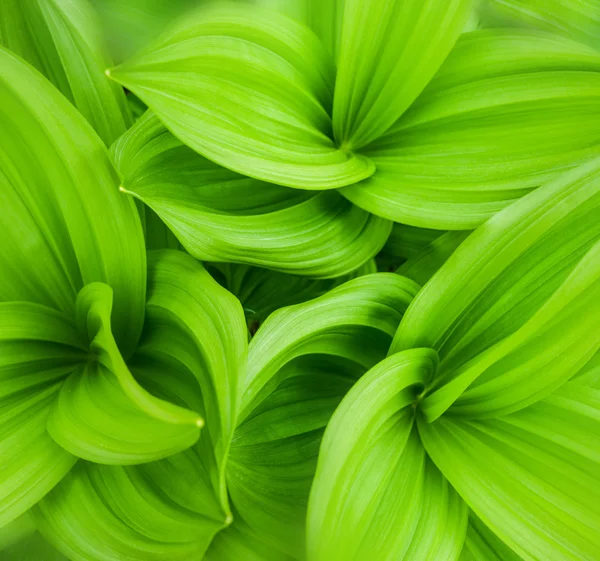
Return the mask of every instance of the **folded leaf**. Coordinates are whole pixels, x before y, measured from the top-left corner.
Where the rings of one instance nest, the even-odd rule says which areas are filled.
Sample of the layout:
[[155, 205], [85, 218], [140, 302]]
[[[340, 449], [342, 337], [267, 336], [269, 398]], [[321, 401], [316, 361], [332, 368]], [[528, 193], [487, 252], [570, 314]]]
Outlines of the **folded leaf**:
[[600, 548], [600, 484], [600, 455], [596, 444], [600, 435], [600, 395], [598, 391], [570, 382], [549, 397], [517, 413], [497, 419], [473, 421], [443, 417], [432, 423], [419, 422], [419, 431], [428, 452], [439, 469], [482, 521], [506, 544], [524, 559], [540, 561], [594, 560]]
[[428, 420], [435, 419], [450, 407], [453, 414], [480, 417], [495, 416], [517, 410], [546, 396], [580, 370], [600, 346], [600, 336], [597, 329], [600, 297], [600, 225], [596, 219], [600, 206], [600, 160], [594, 160], [528, 195], [498, 214], [468, 237], [421, 291], [409, 309], [396, 335], [390, 352], [422, 346], [435, 348], [442, 359], [434, 381], [421, 405]]
[[[166, 559], [177, 561], [188, 561], [192, 559], [201, 559], [213, 536], [224, 525], [223, 521], [214, 520], [192, 511], [173, 500], [163, 486], [162, 480], [147, 479], [136, 467], [103, 466], [80, 461], [57, 487], [36, 506], [33, 511], [36, 524], [43, 536], [72, 561], [102, 561], [126, 559], [133, 561], [162, 561]], [[181, 478], [190, 477], [184, 472], [173, 472], [171, 476]]]
[[48, 78], [77, 108], [93, 127], [105, 143], [109, 144], [127, 129], [132, 121], [123, 90], [115, 84], [106, 81], [103, 70], [111, 63], [101, 34], [100, 23], [87, 0], [3, 0], [0, 6], [0, 44], [23, 58]]
[[37, 304], [16, 302], [12, 303], [0, 303], [0, 458], [0, 526], [7, 524], [25, 512], [59, 482], [75, 462], [76, 458], [56, 444], [46, 430], [46, 423], [49, 411], [60, 387], [60, 382], [74, 370], [77, 364], [85, 355], [73, 323], [63, 314]]
[[240, 421], [234, 435], [228, 472], [228, 484], [233, 503], [259, 540], [296, 558], [303, 558], [306, 509], [310, 488], [314, 474], [321, 437], [331, 415], [342, 398], [360, 376], [385, 356], [392, 336], [406, 307], [418, 288], [414, 283], [395, 275], [381, 273], [361, 277], [346, 283], [314, 300], [279, 310], [271, 314], [255, 335], [249, 347], [248, 372]]
[[237, 299], [218, 284], [198, 262], [184, 253], [166, 250], [149, 253], [149, 288], [145, 328], [139, 347], [130, 364], [136, 376], [144, 386], [165, 399], [200, 412], [207, 421], [195, 450], [204, 466], [196, 484], [198, 488], [206, 488], [206, 492], [219, 507], [223, 518], [230, 515], [224, 476], [225, 464], [238, 414], [247, 356], [247, 331], [242, 307]]
[[349, 150], [359, 149], [378, 138], [402, 115], [420, 93], [438, 69], [458, 38], [471, 9], [471, 0], [452, 0], [441, 3], [436, 0], [397, 0], [373, 3], [362, 0], [347, 0], [344, 4], [333, 109], [333, 126], [337, 144]]
[[338, 149], [331, 138], [331, 110], [335, 72], [333, 61], [318, 39], [305, 26], [276, 12], [240, 4], [228, 4], [221, 6], [209, 6], [187, 16], [140, 53], [108, 73], [112, 78], [132, 91], [153, 110], [175, 136], [201, 154], [228, 168], [255, 178], [291, 187], [307, 189], [330, 189], [354, 183], [372, 174], [375, 166], [366, 158]]
[[246, 177], [222, 167], [201, 156], [183, 144], [167, 131], [153, 113], [149, 112], [112, 147], [113, 158], [122, 178], [123, 190], [149, 205], [171, 229], [185, 248], [197, 258], [206, 261], [245, 263], [282, 271], [316, 277], [340, 276], [354, 270], [376, 254], [385, 242], [391, 226], [388, 221], [374, 217], [352, 205], [336, 192], [311, 193], [287, 188]]
[[6, 210], [0, 214], [0, 229], [3, 233], [3, 242], [0, 246], [0, 301], [29, 301], [47, 305], [74, 315], [76, 293], [86, 284], [96, 281], [105, 282], [113, 289], [115, 303], [111, 327], [121, 351], [127, 357], [134, 348], [142, 326], [145, 294], [145, 257], [142, 232], [134, 204], [118, 193], [118, 180], [102, 142], [73, 106], [40, 74], [12, 53], [0, 48], [0, 65], [3, 70], [0, 80], [0, 119], [4, 125], [0, 128], [0, 207]]
[[344, 398], [332, 417], [324, 436], [308, 508], [307, 561], [332, 561], [373, 559], [379, 561], [433, 559], [442, 561], [458, 559], [466, 529], [467, 511], [464, 503], [426, 456], [414, 424], [414, 404], [437, 365], [437, 355], [432, 349], [415, 349], [396, 354], [379, 363], [363, 376]]
[[573, 41], [540, 32], [511, 29], [507, 30], [483, 30], [463, 35], [435, 77], [411, 107], [384, 136], [361, 151], [375, 162], [378, 171], [370, 179], [342, 190], [343, 194], [360, 207], [382, 217], [420, 227], [444, 229], [473, 229], [511, 202], [598, 153], [600, 122], [600, 54]]

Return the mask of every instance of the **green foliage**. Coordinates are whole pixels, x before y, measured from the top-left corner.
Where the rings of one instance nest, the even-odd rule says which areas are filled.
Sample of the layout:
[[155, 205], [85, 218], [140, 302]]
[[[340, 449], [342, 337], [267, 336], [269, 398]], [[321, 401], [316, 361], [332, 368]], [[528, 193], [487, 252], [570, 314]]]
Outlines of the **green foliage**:
[[389, 0], [200, 0], [3, 0], [0, 14], [0, 561], [598, 561], [600, 549], [600, 62], [597, 5], [589, 0]]

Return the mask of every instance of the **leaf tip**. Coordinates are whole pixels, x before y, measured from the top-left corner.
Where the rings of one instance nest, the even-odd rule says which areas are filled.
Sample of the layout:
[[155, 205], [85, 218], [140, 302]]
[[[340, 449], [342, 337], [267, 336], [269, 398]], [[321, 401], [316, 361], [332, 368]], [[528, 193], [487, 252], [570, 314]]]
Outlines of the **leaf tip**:
[[203, 428], [205, 424], [204, 419], [198, 417], [195, 422], [196, 426], [199, 428]]

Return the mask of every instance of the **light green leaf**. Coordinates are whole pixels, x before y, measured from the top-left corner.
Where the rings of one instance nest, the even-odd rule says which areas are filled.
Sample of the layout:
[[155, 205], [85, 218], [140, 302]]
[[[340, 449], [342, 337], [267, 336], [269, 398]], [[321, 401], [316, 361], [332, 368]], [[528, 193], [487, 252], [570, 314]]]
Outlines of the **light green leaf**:
[[436, 377], [420, 407], [431, 421], [450, 408], [451, 413], [479, 417], [496, 416], [520, 409], [547, 395], [575, 374], [592, 356], [600, 346], [600, 334], [597, 329], [600, 300], [600, 224], [597, 219], [600, 206], [600, 160], [594, 160], [528, 195], [498, 214], [468, 237], [421, 291], [409, 309], [395, 337], [391, 352], [422, 346], [438, 349], [441, 361]]
[[595, 0], [483, 0], [480, 10], [483, 25], [497, 27], [509, 27], [524, 26], [533, 27], [564, 35], [587, 44], [596, 48], [600, 48], [600, 4]]
[[232, 501], [257, 538], [295, 558], [303, 558], [306, 509], [310, 487], [314, 475], [321, 436], [334, 409], [356, 380], [369, 368], [384, 358], [395, 330], [405, 309], [418, 288], [415, 284], [396, 275], [381, 273], [364, 276], [350, 281], [314, 300], [279, 310], [271, 314], [257, 332], [250, 345], [248, 363], [249, 367], [240, 421], [235, 433], [228, 470], [228, 483]]
[[414, 424], [414, 404], [437, 367], [437, 355], [432, 349], [413, 349], [388, 357], [365, 374], [350, 391], [336, 410], [325, 432], [308, 507], [307, 561], [346, 561], [372, 559], [379, 561], [430, 559], [445, 561], [458, 559], [466, 529], [467, 510], [463, 502], [426, 456]]
[[82, 458], [100, 463], [115, 464], [139, 463], [164, 457], [189, 447], [198, 439], [199, 429], [204, 423], [203, 419], [196, 413], [159, 399], [142, 388], [133, 377], [123, 360], [110, 333], [110, 317], [112, 305], [112, 292], [108, 286], [100, 283], [93, 283], [84, 287], [78, 296], [77, 311], [80, 333], [87, 333], [92, 354], [89, 361], [81, 365], [63, 383], [48, 420], [48, 430], [56, 442], [70, 452]]
[[597, 390], [600, 390], [600, 352], [597, 352], [573, 378], [573, 381], [588, 386]]
[[333, 109], [333, 127], [337, 144], [348, 150], [359, 149], [377, 139], [406, 111], [437, 71], [458, 38], [470, 12], [472, 0], [449, 0], [443, 3], [436, 0], [395, 0], [374, 3], [361, 0], [347, 0], [344, 4]]
[[145, 329], [138, 349], [131, 362], [131, 368], [142, 383], [156, 394], [181, 405], [201, 412], [207, 422], [195, 451], [201, 459], [204, 473], [196, 485], [209, 489], [224, 518], [230, 515], [224, 474], [225, 464], [238, 414], [247, 358], [247, 333], [243, 310], [238, 300], [219, 285], [197, 261], [182, 252], [164, 250], [149, 253], [149, 288]]
[[469, 525], [467, 530], [466, 539], [459, 561], [522, 561], [522, 559], [499, 539], [473, 512], [469, 512]]
[[374, 256], [384, 244], [392, 225], [388, 221], [374, 217], [354, 206], [334, 191], [314, 193], [287, 188], [246, 177], [222, 167], [197, 154], [170, 134], [152, 113], [148, 112], [135, 126], [112, 146], [112, 155], [122, 178], [123, 189], [151, 207], [169, 227], [188, 251], [200, 260], [251, 264], [272, 269], [315, 277], [333, 277], [349, 273]]
[[0, 229], [3, 233], [3, 241], [0, 245], [0, 301], [28, 301], [44, 304], [74, 315], [76, 295], [83, 286], [94, 281], [105, 282], [113, 289], [115, 303], [112, 319], [112, 329], [120, 349], [127, 357], [134, 348], [142, 326], [145, 294], [145, 258], [142, 229], [133, 203], [119, 194], [117, 178], [101, 140], [72, 105], [40, 74], [16, 56], [0, 47], [0, 121], [0, 207]]
[[[33, 509], [36, 524], [43, 536], [72, 561], [162, 561], [166, 560], [181, 561], [201, 559], [215, 533], [226, 524], [222, 520], [215, 520], [189, 509], [188, 505], [177, 502], [165, 490], [161, 479], [154, 480], [147, 477], [136, 467], [103, 466], [80, 461], [60, 484]], [[169, 475], [187, 481], [191, 494], [193, 485], [187, 472], [174, 472]]]
[[202, 155], [237, 172], [282, 185], [306, 189], [332, 189], [364, 179], [373, 173], [375, 166], [366, 158], [338, 149], [331, 138], [331, 110], [335, 72], [333, 61], [318, 39], [304, 26], [276, 12], [240, 4], [227, 4], [223, 6], [207, 6], [183, 19], [135, 57], [108, 72], [110, 77], [130, 89], [155, 112], [173, 134]]
[[57, 484], [77, 459], [57, 445], [46, 431], [46, 422], [51, 405], [57, 394], [61, 382], [85, 355], [74, 326], [63, 314], [40, 305], [21, 302], [9, 303], [0, 303], [0, 459], [0, 527], [10, 522], [25, 512]]
[[104, 69], [111, 64], [101, 33], [100, 25], [96, 15], [87, 0], [3, 0], [0, 4], [0, 44], [22, 57], [48, 78], [77, 108], [94, 128], [105, 143], [110, 144], [131, 125], [131, 117], [122, 88], [107, 81], [104, 75]]
[[444, 229], [473, 229], [511, 202], [598, 153], [600, 142], [600, 53], [569, 40], [539, 32], [512, 29], [508, 30], [483, 30], [463, 35], [438, 73], [412, 106], [383, 137], [361, 151], [375, 162], [378, 171], [370, 179], [342, 190], [343, 194], [360, 207], [382, 217], [420, 227]]
[[595, 560], [600, 549], [600, 455], [597, 444], [600, 434], [600, 392], [576, 383], [569, 383], [549, 397], [519, 412], [497, 419], [474, 421], [443, 417], [430, 424], [420, 420], [419, 430], [427, 451], [444, 475], [479, 517], [499, 538], [524, 559], [535, 561]]

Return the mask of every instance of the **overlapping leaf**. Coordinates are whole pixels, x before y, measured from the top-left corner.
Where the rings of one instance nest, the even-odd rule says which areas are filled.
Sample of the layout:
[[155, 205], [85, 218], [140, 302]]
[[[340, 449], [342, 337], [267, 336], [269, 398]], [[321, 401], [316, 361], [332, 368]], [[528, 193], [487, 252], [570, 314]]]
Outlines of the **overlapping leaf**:
[[304, 26], [276, 12], [240, 4], [207, 7], [183, 19], [146, 49], [110, 72], [110, 76], [139, 96], [160, 118], [175, 135], [199, 153], [235, 171], [277, 184], [308, 189], [329, 189], [353, 183], [372, 174], [375, 168], [368, 159], [337, 148], [331, 138], [331, 111], [335, 68], [330, 56], [315, 36]]
[[600, 457], [596, 444], [600, 435], [600, 394], [596, 390], [569, 382], [553, 395], [521, 411], [498, 419], [470, 420], [443, 417], [430, 424], [423, 422], [418, 425], [426, 448], [436, 464], [464, 499], [487, 526], [524, 559], [565, 561], [576, 559], [593, 561], [600, 549], [600, 538], [597, 530], [600, 525]]
[[600, 142], [600, 115], [598, 101], [600, 97], [600, 55], [589, 48], [566, 39], [533, 31], [507, 30], [483, 30], [463, 35], [435, 77], [411, 107], [384, 136], [361, 151], [375, 162], [378, 171], [370, 179], [343, 189], [343, 194], [360, 207], [392, 220], [426, 228], [465, 229], [476, 227], [511, 202], [597, 153]]
[[600, 292], [600, 227], [596, 218], [600, 204], [600, 160], [594, 160], [530, 194], [497, 215], [469, 236], [419, 294], [408, 311], [395, 337], [392, 352], [422, 346], [438, 349], [441, 361], [436, 377], [421, 406], [428, 419], [432, 421], [449, 408], [455, 414], [479, 417], [496, 416], [520, 409], [544, 397], [573, 376], [592, 356], [600, 345], [598, 330], [598, 305]]
[[380, 561], [430, 559], [449, 561], [458, 559], [466, 529], [467, 511], [464, 503], [426, 456], [414, 423], [414, 403], [437, 367], [437, 355], [432, 349], [414, 349], [395, 354], [375, 366], [357, 383], [343, 400], [333, 416], [325, 433], [314, 483], [311, 490], [308, 516], [307, 557], [309, 561], [363, 560], [368, 558]]
[[149, 205], [168, 225], [189, 252], [200, 260], [253, 264], [277, 270], [317, 277], [330, 277], [345, 274], [357, 268], [376, 254], [384, 243], [391, 226], [388, 221], [374, 217], [352, 205], [335, 191], [312, 193], [287, 188], [246, 177], [222, 167], [197, 154], [168, 132], [156, 117], [149, 112], [112, 147], [113, 158], [121, 175], [123, 189]]
[[[96, 281], [104, 282], [112, 288], [114, 295], [112, 329], [120, 349], [127, 356], [134, 348], [142, 326], [144, 305], [146, 268], [142, 232], [134, 205], [118, 192], [118, 179], [100, 139], [71, 104], [40, 74], [10, 52], [0, 48], [0, 64], [3, 70], [0, 80], [0, 113], [3, 125], [0, 129], [0, 206], [7, 211], [0, 214], [0, 228], [4, 235], [0, 250], [2, 273], [0, 280], [0, 301], [26, 301], [39, 303], [74, 314], [77, 293], [86, 284]], [[110, 209], [110, 220], [102, 213], [98, 209]]]
[[306, 507], [322, 433], [334, 409], [358, 377], [384, 357], [402, 313], [417, 290], [415, 283], [394, 274], [382, 274], [364, 276], [346, 283], [315, 300], [280, 310], [271, 314], [252, 340], [249, 351], [249, 368], [240, 421], [234, 436], [228, 473], [229, 490], [236, 508], [258, 538], [296, 558], [303, 556]]
[[0, 6], [0, 44], [22, 57], [41, 72], [71, 101], [94, 128], [105, 143], [110, 144], [130, 126], [131, 118], [123, 90], [115, 84], [105, 81], [104, 70], [111, 62], [106, 50], [97, 17], [87, 0], [3, 0]]
[[458, 38], [471, 9], [471, 0], [450, 0], [442, 3], [437, 0], [396, 0], [373, 3], [360, 0], [347, 0], [344, 4], [333, 109], [333, 127], [337, 144], [348, 150], [360, 149], [378, 138], [405, 112], [436, 72]]

